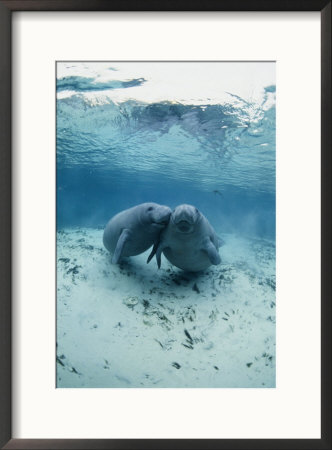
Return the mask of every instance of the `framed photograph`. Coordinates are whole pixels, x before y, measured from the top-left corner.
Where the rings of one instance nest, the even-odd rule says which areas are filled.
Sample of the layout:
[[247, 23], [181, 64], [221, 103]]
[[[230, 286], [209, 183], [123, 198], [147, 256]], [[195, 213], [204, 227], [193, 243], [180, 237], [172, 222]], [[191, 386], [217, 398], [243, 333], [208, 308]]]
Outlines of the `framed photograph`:
[[185, 5], [125, 5], [106, 2], [1, 1], [1, 182], [1, 282], [1, 448], [209, 448], [214, 449], [331, 448], [331, 336], [330, 332], [331, 208], [331, 2], [279, 5], [233, 4]]

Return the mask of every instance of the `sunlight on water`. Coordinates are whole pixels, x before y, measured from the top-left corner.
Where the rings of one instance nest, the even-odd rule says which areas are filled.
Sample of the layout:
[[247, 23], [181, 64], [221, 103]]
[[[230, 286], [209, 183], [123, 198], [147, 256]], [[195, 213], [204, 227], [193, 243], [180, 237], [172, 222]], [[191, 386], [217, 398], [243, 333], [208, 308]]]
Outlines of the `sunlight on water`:
[[57, 112], [58, 139], [57, 146], [59, 168], [74, 166], [87, 166], [102, 170], [115, 168], [125, 171], [149, 171], [160, 172], [176, 179], [190, 180], [208, 189], [217, 185], [229, 185], [267, 192], [274, 192], [275, 164], [275, 109], [274, 104], [265, 110], [264, 106], [275, 93], [266, 92], [264, 103], [260, 105], [250, 104], [238, 99], [232, 104], [199, 106], [174, 103], [144, 104], [130, 101], [118, 105], [110, 101], [101, 105], [92, 105], [90, 101], [79, 94], [58, 101]]

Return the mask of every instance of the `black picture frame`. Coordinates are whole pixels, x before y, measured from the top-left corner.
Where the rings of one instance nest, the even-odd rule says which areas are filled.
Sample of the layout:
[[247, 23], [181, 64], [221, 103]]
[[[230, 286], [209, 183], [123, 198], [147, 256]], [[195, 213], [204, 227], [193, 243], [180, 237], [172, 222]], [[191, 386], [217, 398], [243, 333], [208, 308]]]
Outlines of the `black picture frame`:
[[[331, 122], [331, 0], [238, 0], [176, 1], [144, 0], [140, 3], [136, 0], [39, 0], [0, 0], [0, 446], [5, 449], [140, 449], [240, 449], [332, 449], [331, 430], [331, 379], [331, 281], [331, 207], [332, 201]], [[321, 327], [322, 333], [321, 352], [321, 439], [184, 439], [65, 439], [12, 439], [12, 417], [11, 394], [12, 390], [11, 351], [11, 303], [12, 267], [11, 244], [12, 239], [11, 160], [11, 21], [13, 11], [299, 11], [320, 11], [321, 15], [321, 253]]]

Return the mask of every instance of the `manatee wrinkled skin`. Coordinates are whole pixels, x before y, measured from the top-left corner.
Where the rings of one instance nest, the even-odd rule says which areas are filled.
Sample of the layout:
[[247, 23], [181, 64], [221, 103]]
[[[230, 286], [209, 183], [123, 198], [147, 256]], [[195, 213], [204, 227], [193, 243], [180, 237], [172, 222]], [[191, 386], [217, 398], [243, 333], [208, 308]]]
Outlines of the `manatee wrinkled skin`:
[[218, 265], [221, 261], [218, 249], [220, 245], [220, 241], [211, 225], [205, 217], [198, 209], [191, 205], [182, 204], [175, 208], [171, 215], [168, 225], [161, 234], [159, 244], [155, 244], [147, 262], [149, 262], [155, 254], [159, 269], [161, 264], [161, 252], [175, 266], [185, 271], [192, 272], [197, 272], [207, 269], [211, 264]]
[[116, 264], [121, 261], [121, 257], [134, 256], [142, 253], [155, 244], [159, 242], [160, 233], [167, 225], [172, 211], [169, 207], [153, 203], [144, 203], [123, 211], [115, 215], [106, 225], [103, 236], [103, 243], [107, 250], [112, 253], [112, 263]]

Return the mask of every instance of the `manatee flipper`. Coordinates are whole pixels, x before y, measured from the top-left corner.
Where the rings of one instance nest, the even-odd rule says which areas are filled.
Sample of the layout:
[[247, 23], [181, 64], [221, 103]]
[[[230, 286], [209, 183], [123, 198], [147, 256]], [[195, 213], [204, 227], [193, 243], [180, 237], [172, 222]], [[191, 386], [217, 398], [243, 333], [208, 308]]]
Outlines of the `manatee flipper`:
[[159, 270], [161, 266], [161, 256], [162, 250], [160, 246], [159, 246], [156, 252], [156, 257], [158, 268]]
[[215, 246], [211, 241], [209, 238], [204, 244], [203, 248], [202, 250], [206, 252], [210, 260], [213, 265], [217, 265], [220, 264], [221, 260], [219, 253]]
[[147, 260], [147, 264], [148, 264], [156, 253], [157, 249], [159, 244], [157, 243], [156, 242], [153, 246], [153, 248]]
[[120, 261], [125, 244], [127, 242], [130, 235], [130, 231], [127, 229], [123, 229], [121, 234], [119, 237], [114, 253], [112, 257], [112, 264], [116, 264]]
[[225, 241], [221, 238], [218, 236], [217, 235], [218, 243], [218, 247], [221, 247], [225, 245]]
[[160, 244], [156, 247], [155, 255], [156, 253], [156, 257], [158, 268], [159, 270], [161, 266], [161, 255], [164, 249], [168, 247], [164, 246], [162, 243], [158, 243]]

